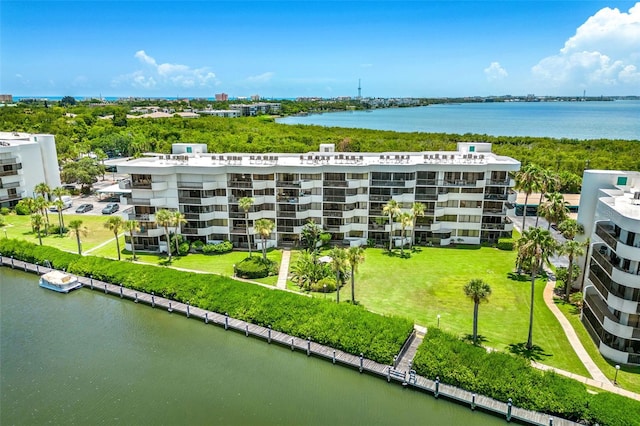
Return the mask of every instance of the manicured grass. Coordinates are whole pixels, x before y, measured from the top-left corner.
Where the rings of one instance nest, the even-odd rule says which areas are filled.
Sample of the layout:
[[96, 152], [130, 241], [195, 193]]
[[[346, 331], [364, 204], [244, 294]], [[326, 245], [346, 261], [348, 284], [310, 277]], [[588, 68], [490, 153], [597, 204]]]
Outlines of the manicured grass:
[[[607, 360], [601, 355], [598, 349], [580, 320], [580, 310], [573, 305], [564, 303], [561, 299], [555, 299], [556, 304], [561, 311], [570, 322], [578, 336], [585, 349], [601, 371], [608, 377], [613, 379], [615, 375], [615, 362]], [[617, 382], [621, 388], [634, 392], [640, 393], [640, 367], [626, 366], [622, 365], [617, 377]]]
[[[392, 255], [381, 249], [366, 249], [366, 259], [356, 276], [356, 299], [372, 311], [390, 315], [404, 315], [416, 323], [429, 327], [437, 327], [440, 314], [440, 327], [444, 330], [462, 336], [470, 334], [472, 330], [473, 304], [463, 293], [463, 286], [472, 278], [481, 278], [491, 285], [492, 291], [489, 302], [480, 305], [478, 330], [484, 346], [505, 350], [512, 344], [526, 343], [528, 330], [530, 289], [530, 282], [525, 275], [521, 281], [510, 278], [515, 264], [515, 252], [485, 247], [472, 249], [460, 248], [419, 248], [408, 258], [399, 258], [399, 252]], [[539, 280], [536, 284], [534, 308], [534, 321], [533, 342], [538, 346], [537, 357], [539, 362], [582, 375], [588, 375], [586, 370], [571, 347], [555, 317], [544, 303], [542, 296], [545, 281]], [[350, 287], [341, 293], [343, 301], [350, 298]]]
[[[82, 224], [87, 230], [86, 235], [81, 235], [80, 239], [83, 251], [89, 250], [97, 246], [113, 237], [113, 233], [103, 226], [108, 216], [64, 214], [63, 217], [66, 228], [72, 220], [82, 220]], [[31, 231], [31, 216], [23, 216], [12, 214], [3, 217], [7, 225], [0, 232], [0, 237], [4, 237], [5, 230], [8, 238], [12, 238], [23, 239], [34, 243], [39, 244], [37, 233]], [[55, 247], [66, 251], [77, 252], [77, 244], [76, 237], [69, 232], [61, 236], [58, 234], [52, 234], [45, 236], [43, 231], [41, 232], [43, 245]], [[58, 217], [57, 213], [49, 212], [49, 221], [52, 226], [58, 226]], [[115, 241], [114, 243], [114, 255], [115, 253]]]

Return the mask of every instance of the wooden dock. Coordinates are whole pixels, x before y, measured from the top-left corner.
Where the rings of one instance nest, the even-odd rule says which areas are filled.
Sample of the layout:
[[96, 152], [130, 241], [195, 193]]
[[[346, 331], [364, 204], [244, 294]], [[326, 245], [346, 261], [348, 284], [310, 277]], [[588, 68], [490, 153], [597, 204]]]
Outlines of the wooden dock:
[[[198, 308], [185, 303], [175, 301], [159, 296], [133, 290], [120, 285], [116, 285], [85, 277], [78, 277], [83, 287], [127, 300], [148, 305], [152, 307], [203, 321], [203, 323], [215, 325], [272, 343], [287, 347], [294, 351], [303, 352], [307, 355], [326, 359], [333, 363], [356, 369], [361, 373], [366, 373], [378, 376], [395, 383], [431, 394], [437, 398], [443, 398], [468, 406], [473, 410], [478, 409], [504, 418], [508, 421], [536, 425], [576, 425], [577, 423], [561, 418], [527, 410], [455, 387], [419, 376], [411, 368], [411, 363], [422, 338], [414, 333], [392, 365], [386, 365], [364, 358], [362, 354], [354, 355], [313, 342], [310, 338], [300, 338], [265, 327], [232, 318], [227, 315]], [[0, 255], [0, 265], [41, 275], [53, 269], [36, 265]]]

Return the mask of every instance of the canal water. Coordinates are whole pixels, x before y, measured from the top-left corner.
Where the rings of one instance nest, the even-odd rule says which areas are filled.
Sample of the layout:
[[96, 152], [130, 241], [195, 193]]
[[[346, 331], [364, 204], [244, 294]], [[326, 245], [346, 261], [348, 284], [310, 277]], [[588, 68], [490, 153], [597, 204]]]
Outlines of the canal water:
[[415, 391], [318, 359], [211, 325], [85, 289], [63, 295], [39, 287], [35, 275], [0, 267], [0, 424], [151, 424], [184, 425], [194, 424], [235, 425], [491, 425], [505, 424], [502, 419]]

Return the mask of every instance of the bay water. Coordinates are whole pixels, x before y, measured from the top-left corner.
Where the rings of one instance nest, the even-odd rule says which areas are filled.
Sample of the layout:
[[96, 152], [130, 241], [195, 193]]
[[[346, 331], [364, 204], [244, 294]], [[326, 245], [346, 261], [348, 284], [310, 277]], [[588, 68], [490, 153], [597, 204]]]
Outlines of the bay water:
[[0, 267], [0, 425], [77, 424], [254, 425], [492, 425], [505, 424], [502, 419], [419, 392], [315, 358], [195, 320], [86, 289], [63, 294], [40, 288], [35, 275]]
[[421, 107], [377, 109], [366, 111], [349, 111], [286, 117], [277, 119], [278, 123], [316, 125], [331, 127], [356, 128], [405, 132], [451, 133], [458, 134], [470, 133], [497, 136], [525, 136], [563, 138], [583, 140], [604, 139], [616, 139], [640, 141], [640, 101], [613, 101], [561, 102], [499, 102], [451, 104], [437, 104]]

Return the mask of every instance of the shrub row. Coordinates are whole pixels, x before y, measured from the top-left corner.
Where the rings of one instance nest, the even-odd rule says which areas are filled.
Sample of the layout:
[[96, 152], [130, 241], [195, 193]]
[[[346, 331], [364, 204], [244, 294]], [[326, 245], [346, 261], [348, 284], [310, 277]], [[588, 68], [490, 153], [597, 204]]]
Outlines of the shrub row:
[[224, 242], [214, 244], [210, 244], [202, 245], [199, 249], [204, 254], [221, 254], [226, 253], [232, 251], [233, 247], [232, 243], [229, 241], [222, 241]]
[[216, 275], [183, 272], [169, 268], [123, 262], [98, 257], [77, 255], [19, 240], [1, 239], [0, 244], [0, 253], [33, 263], [48, 260], [56, 267], [83, 276], [92, 276], [96, 279], [125, 286], [140, 291], [151, 292], [205, 309], [264, 326], [270, 325], [273, 329], [301, 338], [310, 337], [316, 342], [354, 354], [363, 353], [365, 357], [388, 365], [401, 348], [413, 327], [412, 322], [404, 318], [387, 317], [367, 311], [360, 307], [346, 304], [337, 304], [322, 300], [274, 290]]
[[430, 329], [414, 358], [414, 365], [417, 373], [433, 380], [437, 375], [443, 382], [505, 402], [511, 397], [515, 406], [555, 415], [572, 420], [607, 425], [640, 425], [640, 403], [625, 397], [605, 392], [595, 395], [590, 395], [582, 383], [551, 372], [545, 372], [532, 368], [527, 359], [500, 352], [488, 352], [484, 349], [470, 344], [437, 329]]
[[277, 264], [269, 260], [264, 261], [262, 257], [253, 256], [243, 260], [235, 266], [235, 271], [236, 275], [243, 278], [253, 279], [266, 277], [270, 275], [275, 275], [277, 272]]

